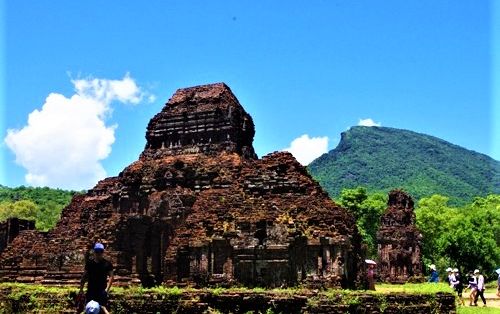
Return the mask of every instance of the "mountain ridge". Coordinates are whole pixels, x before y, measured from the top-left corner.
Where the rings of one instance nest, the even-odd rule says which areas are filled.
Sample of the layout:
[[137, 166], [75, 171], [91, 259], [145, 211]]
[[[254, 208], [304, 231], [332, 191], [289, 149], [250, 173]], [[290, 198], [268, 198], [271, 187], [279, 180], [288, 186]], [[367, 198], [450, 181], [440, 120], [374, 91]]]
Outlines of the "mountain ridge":
[[500, 193], [500, 162], [484, 154], [457, 145], [434, 136], [408, 130], [386, 127], [374, 127], [355, 126], [346, 131], [341, 133], [341, 138], [337, 147], [313, 161], [308, 167], [309, 172], [335, 199], [340, 193], [341, 189], [363, 186], [372, 191], [381, 191], [386, 192], [393, 188], [404, 188], [417, 199], [434, 194], [442, 194], [450, 197], [450, 203], [460, 205], [472, 200], [476, 196], [483, 196], [490, 193]]

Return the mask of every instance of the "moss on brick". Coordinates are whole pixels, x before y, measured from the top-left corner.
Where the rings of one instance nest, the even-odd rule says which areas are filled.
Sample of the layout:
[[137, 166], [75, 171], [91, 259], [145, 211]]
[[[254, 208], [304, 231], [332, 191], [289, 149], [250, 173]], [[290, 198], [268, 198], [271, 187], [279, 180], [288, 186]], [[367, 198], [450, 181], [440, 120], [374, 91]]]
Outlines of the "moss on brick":
[[[215, 288], [199, 289], [171, 287], [162, 286], [148, 289], [137, 287], [124, 288], [118, 287], [111, 291], [110, 310], [114, 313], [243, 313], [251, 312], [260, 313], [399, 313], [455, 313], [455, 298], [453, 294], [434, 290], [442, 290], [438, 286], [430, 288], [409, 285], [408, 287], [382, 287], [381, 291], [326, 290], [321, 291], [302, 288], [284, 289]], [[77, 293], [77, 287], [60, 287], [6, 283], [1, 283], [0, 288], [0, 313], [36, 313], [41, 312], [74, 313], [74, 298]]]

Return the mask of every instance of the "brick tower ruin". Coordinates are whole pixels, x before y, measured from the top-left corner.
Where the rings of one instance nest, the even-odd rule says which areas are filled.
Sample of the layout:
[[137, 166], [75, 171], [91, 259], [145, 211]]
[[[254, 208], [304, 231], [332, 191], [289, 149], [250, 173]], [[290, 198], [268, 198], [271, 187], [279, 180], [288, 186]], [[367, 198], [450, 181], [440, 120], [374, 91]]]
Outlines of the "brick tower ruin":
[[0, 223], [0, 253], [14, 240], [21, 231], [26, 230], [35, 230], [35, 221], [28, 220], [15, 218], [10, 218], [5, 221]]
[[421, 235], [415, 225], [414, 203], [410, 195], [400, 190], [394, 190], [389, 193], [388, 207], [381, 218], [381, 224], [377, 236], [379, 263], [379, 276], [382, 281], [393, 283], [404, 283], [413, 277], [420, 277], [422, 273], [421, 248]]
[[284, 152], [272, 153], [258, 160], [252, 145], [255, 130], [252, 118], [224, 83], [178, 89], [162, 110], [149, 123], [146, 134], [147, 144], [139, 160], [126, 167], [119, 175], [101, 181], [84, 195], [75, 196], [54, 229], [46, 233], [30, 230], [21, 232], [0, 256], [0, 272], [2, 280], [50, 284], [70, 284], [78, 281], [90, 249], [95, 241], [104, 242], [107, 254], [115, 266], [115, 279], [120, 284], [141, 283], [146, 286], [159, 284], [204, 286], [214, 284], [276, 287], [307, 283], [335, 287], [355, 287], [360, 263], [360, 238], [353, 217], [344, 209], [336, 205], [291, 154]]

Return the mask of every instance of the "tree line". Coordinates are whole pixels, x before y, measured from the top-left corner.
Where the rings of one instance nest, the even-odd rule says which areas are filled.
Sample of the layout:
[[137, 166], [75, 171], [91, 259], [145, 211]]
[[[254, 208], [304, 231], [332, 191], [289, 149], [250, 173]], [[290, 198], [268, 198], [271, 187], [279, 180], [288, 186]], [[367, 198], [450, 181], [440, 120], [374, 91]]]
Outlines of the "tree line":
[[4, 221], [13, 217], [35, 221], [37, 230], [46, 231], [54, 227], [60, 217], [63, 208], [68, 205], [71, 199], [77, 192], [73, 191], [68, 191], [57, 189], [34, 187], [23, 187], [11, 188], [0, 185], [0, 221]]
[[[422, 247], [423, 261], [425, 265], [434, 264], [440, 269], [444, 269], [448, 267], [456, 267], [464, 271], [480, 268], [487, 274], [491, 273], [500, 266], [500, 194], [491, 194], [484, 197], [477, 197], [470, 203], [460, 206], [451, 206], [449, 197], [442, 195], [436, 194], [429, 197], [421, 198], [416, 204], [415, 212], [416, 216], [416, 224], [423, 236]], [[376, 236], [379, 226], [381, 217], [387, 206], [387, 194], [378, 192], [370, 193], [363, 187], [352, 189], [343, 189], [337, 202], [348, 209], [356, 218], [358, 228], [362, 236], [369, 257], [376, 258], [377, 254]]]

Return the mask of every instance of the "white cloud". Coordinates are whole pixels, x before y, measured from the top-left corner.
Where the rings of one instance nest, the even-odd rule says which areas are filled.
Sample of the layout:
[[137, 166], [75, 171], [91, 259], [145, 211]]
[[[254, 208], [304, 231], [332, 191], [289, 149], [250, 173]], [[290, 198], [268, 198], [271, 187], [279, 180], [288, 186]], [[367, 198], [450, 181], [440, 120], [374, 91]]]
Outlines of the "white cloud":
[[304, 134], [291, 142], [289, 147], [282, 150], [290, 152], [302, 165], [307, 165], [315, 159], [323, 154], [328, 152], [328, 137], [314, 137], [310, 138], [308, 134]]
[[365, 126], [370, 127], [375, 126], [380, 127], [381, 125], [381, 123], [380, 122], [376, 122], [370, 118], [366, 118], [368, 119], [360, 119], [358, 123], [358, 126]]
[[125, 103], [138, 104], [145, 95], [130, 76], [128, 72], [122, 80], [116, 80], [100, 79], [96, 78], [92, 79], [82, 79], [72, 80], [77, 94], [89, 98], [108, 104], [115, 100]]
[[46, 186], [73, 189], [84, 189], [92, 187], [99, 180], [106, 176], [106, 171], [100, 162], [109, 156], [115, 139], [114, 133], [117, 125], [108, 125], [106, 120], [111, 110], [111, 102], [116, 101], [123, 103], [138, 104], [146, 95], [127, 73], [122, 80], [113, 80], [92, 78], [71, 80], [75, 88], [75, 94], [69, 98], [57, 93], [52, 93], [48, 95], [41, 109], [37, 109], [29, 114], [27, 125], [20, 129], [9, 129], [5, 140], [6, 144], [16, 156], [16, 162], [27, 170], [25, 179], [28, 184], [36, 186]]

